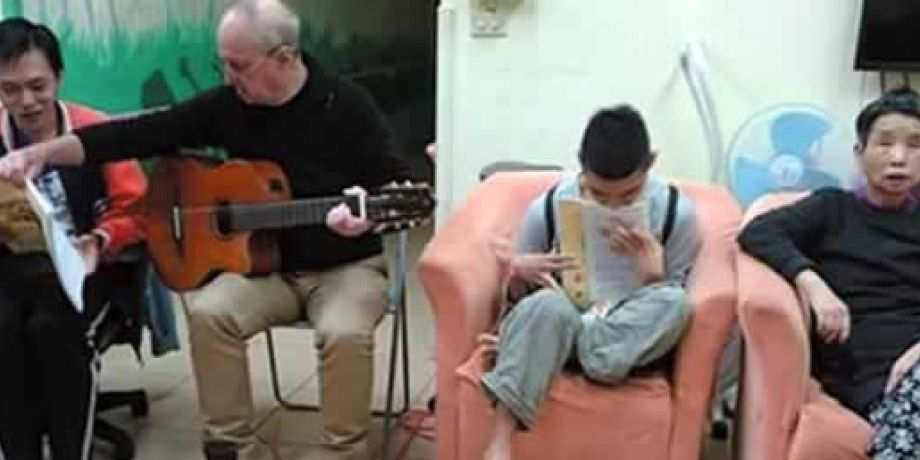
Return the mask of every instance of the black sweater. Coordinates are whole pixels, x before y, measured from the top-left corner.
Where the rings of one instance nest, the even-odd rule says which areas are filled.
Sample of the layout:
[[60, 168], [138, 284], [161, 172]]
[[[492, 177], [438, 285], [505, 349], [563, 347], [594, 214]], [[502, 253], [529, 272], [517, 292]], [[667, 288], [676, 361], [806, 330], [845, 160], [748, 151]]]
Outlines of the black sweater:
[[920, 207], [897, 211], [883, 210], [872, 207], [853, 193], [825, 188], [792, 205], [765, 214], [755, 219], [744, 229], [739, 238], [743, 250], [765, 263], [793, 284], [796, 275], [806, 268], [814, 269], [849, 308], [852, 321], [850, 338], [843, 344], [825, 345], [812, 334], [813, 372], [828, 393], [853, 410], [866, 415], [870, 403], [881, 395], [891, 367], [896, 359], [920, 338]]
[[[164, 111], [75, 130], [86, 151], [87, 161], [97, 163], [127, 158], [126, 152], [141, 158], [178, 153], [181, 148], [217, 147], [225, 149], [230, 157], [274, 161], [287, 175], [294, 198], [338, 195], [346, 188], [356, 185], [373, 188], [407, 176], [406, 164], [396, 155], [392, 132], [368, 93], [354, 84], [324, 72], [313, 60], [304, 56], [309, 72], [308, 81], [292, 100], [279, 107], [261, 107], [244, 104], [231, 86], [218, 87]], [[352, 239], [340, 237], [323, 226], [290, 228], [279, 232], [283, 270], [288, 272], [324, 269], [380, 253], [382, 249], [379, 237], [368, 236]]]

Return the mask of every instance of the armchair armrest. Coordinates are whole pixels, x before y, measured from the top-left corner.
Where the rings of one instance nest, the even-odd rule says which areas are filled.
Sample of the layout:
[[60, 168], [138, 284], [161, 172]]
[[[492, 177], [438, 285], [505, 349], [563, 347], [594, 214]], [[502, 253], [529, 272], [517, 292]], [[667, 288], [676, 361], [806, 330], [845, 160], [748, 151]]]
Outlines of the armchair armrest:
[[688, 284], [688, 291], [694, 311], [687, 331], [676, 353], [672, 387], [675, 415], [672, 423], [670, 460], [694, 460], [699, 458], [721, 357], [733, 329], [737, 325], [736, 309], [737, 293], [735, 269], [736, 248], [735, 239], [741, 219], [741, 211], [735, 199], [723, 188], [710, 185], [678, 183], [679, 190], [694, 200], [702, 243]]
[[[739, 253], [737, 263], [739, 296], [738, 313], [745, 344], [740, 420], [740, 458], [746, 460], [771, 460], [787, 458], [787, 450], [801, 410], [807, 398], [810, 375], [809, 339], [804, 311], [794, 290], [784, 279], [763, 264], [747, 255]], [[746, 222], [768, 210], [794, 201], [804, 195], [788, 193], [767, 196], [754, 203], [745, 217]]]
[[529, 172], [525, 173], [497, 173], [474, 189], [468, 198], [437, 231], [426, 247], [419, 261], [418, 274], [434, 313], [437, 332], [437, 401], [438, 437], [437, 458], [456, 459], [459, 446], [459, 435], [457, 431], [459, 386], [455, 371], [471, 354], [478, 334], [489, 329], [494, 322], [498, 311], [503, 270], [492, 249], [492, 242], [495, 237], [514, 237], [529, 203], [559, 177], [558, 173]]
[[439, 370], [451, 372], [473, 352], [477, 335], [488, 330], [494, 323], [500, 304], [501, 284], [505, 269], [496, 258], [492, 245], [498, 237], [514, 239], [527, 206], [558, 177], [557, 173], [526, 172], [522, 173], [497, 173], [473, 190], [468, 198], [437, 231], [426, 247], [419, 261], [418, 272], [436, 318]]
[[745, 361], [741, 418], [743, 459], [750, 460], [786, 458], [786, 449], [806, 398], [810, 364], [808, 336], [803, 311], [792, 287], [778, 275], [759, 262], [746, 255], [740, 255], [738, 262], [739, 290], [739, 318], [745, 340]]

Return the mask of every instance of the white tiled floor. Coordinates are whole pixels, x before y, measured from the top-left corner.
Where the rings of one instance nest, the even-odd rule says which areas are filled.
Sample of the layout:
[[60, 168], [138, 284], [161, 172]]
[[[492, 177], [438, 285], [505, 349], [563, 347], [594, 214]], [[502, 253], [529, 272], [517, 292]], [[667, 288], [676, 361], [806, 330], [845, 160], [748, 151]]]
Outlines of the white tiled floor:
[[[160, 358], [145, 357], [145, 367], [139, 367], [131, 351], [124, 348], [109, 350], [104, 359], [103, 389], [145, 388], [150, 398], [150, 414], [147, 418], [133, 419], [127, 410], [121, 409], [107, 414], [106, 418], [129, 430], [137, 444], [137, 460], [202, 460], [199, 436], [199, 420], [196, 388], [185, 349]], [[273, 446], [278, 458], [285, 460], [307, 460], [318, 439], [318, 417], [316, 413], [293, 412], [280, 408], [271, 393], [268, 364], [264, 335], [252, 339], [249, 353], [255, 403], [258, 416], [260, 437]], [[430, 311], [413, 276], [409, 285], [409, 306], [412, 402], [415, 407], [423, 407], [434, 391], [434, 326]], [[316, 403], [316, 358], [312, 346], [312, 331], [280, 328], [275, 334], [281, 371], [283, 393], [295, 401]], [[385, 366], [389, 345], [390, 324], [388, 319], [378, 328], [377, 379], [375, 386], [375, 407], [383, 407], [386, 370]], [[416, 436], [409, 445], [403, 460], [434, 460], [434, 448], [431, 441]], [[430, 230], [416, 230], [409, 250], [414, 261]], [[710, 445], [708, 459], [717, 460], [725, 458], [725, 445]], [[392, 439], [393, 450], [400, 450], [406, 443], [407, 437], [398, 431]], [[381, 446], [380, 423], [378, 419], [371, 441], [373, 446]], [[97, 458], [106, 459], [111, 457], [103, 444], [97, 450]], [[184, 318], [179, 314], [181, 337], [185, 337]]]

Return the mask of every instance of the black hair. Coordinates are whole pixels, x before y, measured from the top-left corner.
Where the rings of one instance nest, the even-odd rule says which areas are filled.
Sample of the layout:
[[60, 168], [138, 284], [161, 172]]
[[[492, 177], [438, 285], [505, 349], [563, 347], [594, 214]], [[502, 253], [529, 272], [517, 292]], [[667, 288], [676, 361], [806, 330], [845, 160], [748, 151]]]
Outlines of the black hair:
[[592, 116], [584, 132], [578, 156], [582, 169], [605, 179], [622, 179], [650, 166], [653, 156], [650, 147], [649, 136], [644, 122], [638, 111], [629, 105], [620, 105], [614, 107], [601, 109]]
[[24, 18], [17, 17], [0, 20], [0, 63], [8, 63], [19, 58], [31, 50], [36, 49], [43, 53], [55, 75], [59, 78], [64, 68], [59, 42], [54, 33], [46, 26], [34, 23]]
[[877, 99], [867, 105], [859, 114], [856, 119], [856, 130], [860, 144], [865, 146], [875, 121], [881, 117], [889, 114], [896, 113], [920, 120], [920, 95], [910, 88], [902, 87], [885, 92]]

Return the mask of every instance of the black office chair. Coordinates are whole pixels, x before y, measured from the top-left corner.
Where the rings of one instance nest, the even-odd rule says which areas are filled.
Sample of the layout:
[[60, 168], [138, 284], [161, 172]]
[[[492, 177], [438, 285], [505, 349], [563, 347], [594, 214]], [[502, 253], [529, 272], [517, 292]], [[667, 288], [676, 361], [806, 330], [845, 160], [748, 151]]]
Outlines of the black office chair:
[[[84, 289], [88, 297], [97, 296], [109, 302], [99, 302], [102, 306], [93, 323], [88, 339], [101, 357], [112, 345], [131, 345], [137, 351], [140, 345], [144, 320], [143, 301], [148, 272], [151, 268], [145, 249], [141, 244], [125, 250], [112, 262], [100, 268], [99, 273], [89, 278]], [[145, 417], [150, 410], [146, 392], [142, 389], [125, 391], [102, 391], [97, 394], [96, 407], [97, 416], [94, 423], [94, 438], [114, 446], [114, 460], [132, 460], [135, 455], [135, 442], [126, 431], [99, 417], [100, 413], [127, 406], [134, 417]]]
[[493, 174], [503, 172], [538, 171], [562, 171], [563, 167], [558, 165], [534, 163], [513, 160], [511, 161], [496, 161], [485, 166], [480, 170], [479, 177], [479, 181], [484, 181]]

